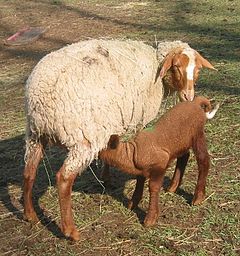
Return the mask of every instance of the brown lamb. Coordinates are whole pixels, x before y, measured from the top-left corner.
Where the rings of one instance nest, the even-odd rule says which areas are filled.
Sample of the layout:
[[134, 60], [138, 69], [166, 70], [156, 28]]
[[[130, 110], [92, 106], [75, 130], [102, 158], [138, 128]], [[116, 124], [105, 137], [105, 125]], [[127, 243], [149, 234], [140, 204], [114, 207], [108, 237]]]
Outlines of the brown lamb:
[[129, 202], [129, 209], [136, 208], [142, 197], [145, 179], [149, 177], [149, 186], [150, 196], [148, 212], [144, 221], [144, 226], [151, 226], [155, 224], [159, 215], [159, 208], [158, 203], [159, 193], [167, 167], [171, 161], [177, 158], [176, 168], [168, 191], [175, 192], [180, 185], [189, 157], [189, 150], [192, 148], [195, 154], [198, 166], [198, 179], [192, 203], [194, 205], [201, 203], [205, 198], [205, 193], [206, 179], [209, 171], [210, 161], [204, 131], [204, 126], [207, 119], [211, 119], [216, 113], [218, 106], [210, 113], [212, 108], [209, 100], [203, 97], [196, 97], [192, 102], [188, 101], [179, 103], [164, 115], [160, 119], [152, 129], [144, 130], [140, 132], [132, 141], [126, 142], [120, 142], [118, 135], [111, 135], [107, 149], [102, 150], [99, 154], [99, 158], [109, 165], [119, 169], [130, 174], [137, 175], [137, 183], [132, 198]]

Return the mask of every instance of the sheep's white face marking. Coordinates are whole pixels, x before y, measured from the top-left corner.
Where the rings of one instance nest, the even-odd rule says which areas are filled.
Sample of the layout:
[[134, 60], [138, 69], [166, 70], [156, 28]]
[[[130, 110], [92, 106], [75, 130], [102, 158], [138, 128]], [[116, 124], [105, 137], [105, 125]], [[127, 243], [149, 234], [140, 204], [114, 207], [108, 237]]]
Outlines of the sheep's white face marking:
[[187, 78], [187, 80], [189, 80], [193, 81], [194, 79], [194, 70], [196, 65], [195, 58], [195, 54], [193, 49], [184, 49], [182, 53], [188, 56], [189, 60], [189, 62], [186, 68]]
[[195, 51], [194, 50], [190, 48], [187, 48], [182, 51], [182, 54], [186, 56], [187, 60], [186, 66], [184, 67], [185, 71], [183, 74], [184, 74], [185, 78], [185, 85], [182, 91], [182, 95], [184, 99], [184, 100], [188, 100], [192, 101], [194, 97], [194, 82], [196, 79], [195, 75], [196, 63]]

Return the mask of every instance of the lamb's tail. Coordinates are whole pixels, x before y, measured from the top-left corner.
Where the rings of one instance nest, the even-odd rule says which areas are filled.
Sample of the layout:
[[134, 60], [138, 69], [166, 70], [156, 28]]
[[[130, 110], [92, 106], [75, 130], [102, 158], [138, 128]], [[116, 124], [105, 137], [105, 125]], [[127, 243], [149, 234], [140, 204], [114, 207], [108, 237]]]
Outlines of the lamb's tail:
[[210, 102], [211, 101], [206, 98], [201, 96], [197, 97], [193, 100], [196, 102], [203, 108], [206, 113], [206, 118], [208, 119], [212, 119], [215, 115], [218, 110], [220, 105], [218, 103], [214, 108], [213, 110]]
[[210, 111], [206, 112], [206, 115], [207, 119], [212, 119], [214, 117], [220, 106], [220, 104], [217, 104], [212, 111]]

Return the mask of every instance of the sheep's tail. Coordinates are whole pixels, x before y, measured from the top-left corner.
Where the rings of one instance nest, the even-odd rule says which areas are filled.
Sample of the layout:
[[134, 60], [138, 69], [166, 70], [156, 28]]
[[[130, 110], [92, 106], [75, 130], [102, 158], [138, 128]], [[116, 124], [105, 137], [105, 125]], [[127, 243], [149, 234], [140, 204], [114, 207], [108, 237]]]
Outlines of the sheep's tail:
[[212, 111], [210, 111], [206, 112], [206, 115], [207, 119], [212, 119], [214, 117], [220, 106], [220, 104], [217, 104]]

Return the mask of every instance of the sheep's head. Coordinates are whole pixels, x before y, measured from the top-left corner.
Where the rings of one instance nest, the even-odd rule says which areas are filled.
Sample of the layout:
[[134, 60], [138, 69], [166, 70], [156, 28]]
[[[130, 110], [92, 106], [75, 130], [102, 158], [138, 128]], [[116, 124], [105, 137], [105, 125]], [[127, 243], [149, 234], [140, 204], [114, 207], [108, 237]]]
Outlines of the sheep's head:
[[170, 90], [178, 91], [179, 95], [181, 101], [185, 101], [187, 100], [192, 101], [194, 97], [194, 87], [198, 77], [200, 69], [203, 67], [216, 70], [209, 61], [202, 57], [198, 52], [191, 48], [187, 48], [183, 49], [179, 49], [169, 53], [164, 60], [162, 67], [160, 71], [160, 77], [163, 79], [169, 69], [171, 71], [170, 74], [169, 80], [170, 78], [169, 86], [171, 86]]

